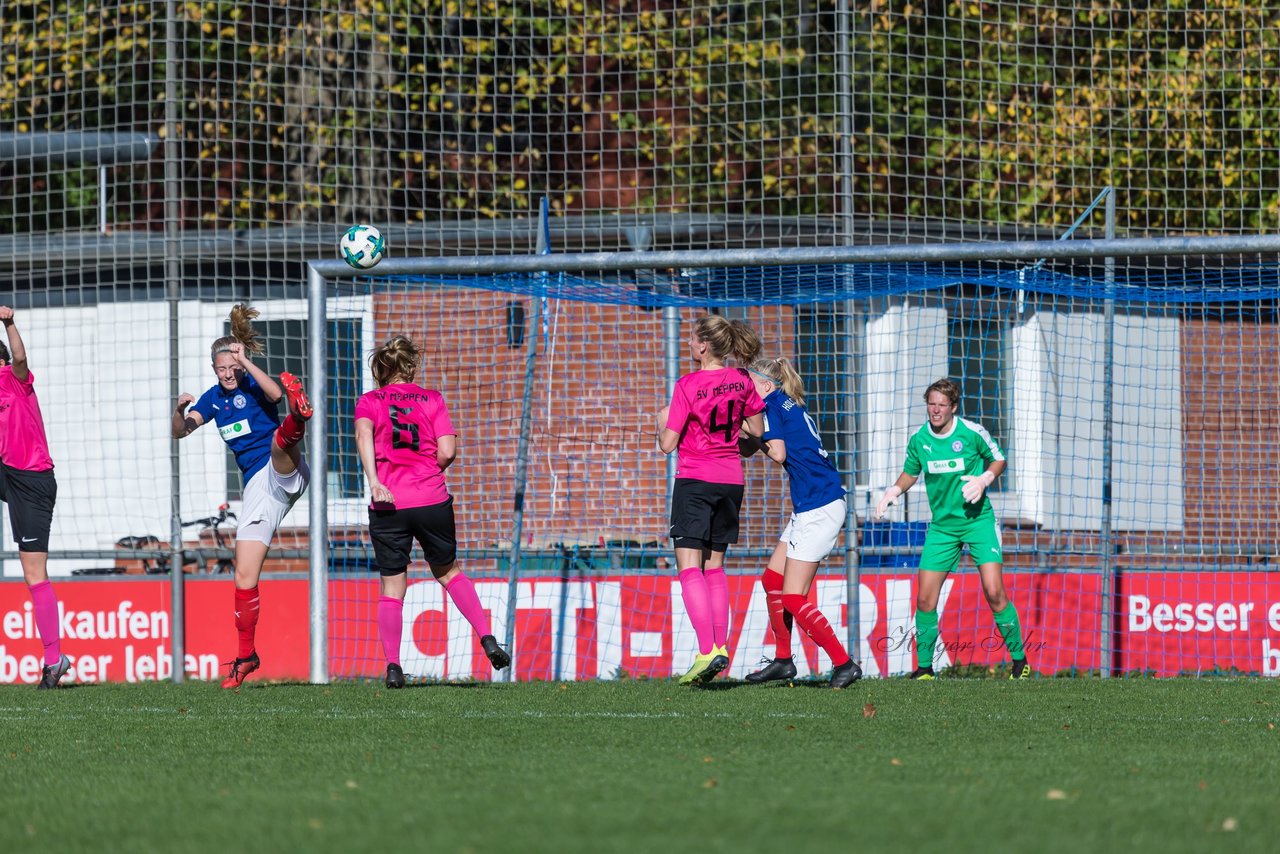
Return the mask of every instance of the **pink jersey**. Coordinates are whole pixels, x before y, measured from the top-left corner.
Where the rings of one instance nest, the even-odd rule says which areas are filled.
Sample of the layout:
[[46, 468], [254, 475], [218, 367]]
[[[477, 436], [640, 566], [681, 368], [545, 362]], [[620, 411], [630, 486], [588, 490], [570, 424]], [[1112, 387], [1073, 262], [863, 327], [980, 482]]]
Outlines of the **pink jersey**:
[[34, 388], [34, 374], [29, 373], [25, 382], [14, 377], [12, 365], [0, 367], [0, 460], [9, 467], [26, 471], [46, 471], [55, 467], [50, 455], [41, 412]]
[[445, 477], [436, 457], [439, 436], [456, 435], [444, 399], [440, 393], [412, 383], [388, 385], [362, 395], [355, 408], [355, 419], [367, 419], [373, 422], [377, 477], [394, 495], [396, 508], [401, 509], [440, 504], [449, 498]]
[[680, 378], [675, 387], [666, 427], [682, 435], [678, 446], [677, 477], [715, 483], [742, 484], [744, 480], [738, 448], [739, 429], [745, 419], [762, 411], [764, 406], [747, 372], [739, 367], [695, 371]]

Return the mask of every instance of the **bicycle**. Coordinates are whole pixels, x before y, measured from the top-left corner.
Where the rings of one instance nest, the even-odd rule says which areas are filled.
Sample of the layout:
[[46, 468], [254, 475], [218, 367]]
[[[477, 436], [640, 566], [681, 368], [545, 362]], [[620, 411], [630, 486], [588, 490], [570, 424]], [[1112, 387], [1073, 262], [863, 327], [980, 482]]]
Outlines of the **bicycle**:
[[[209, 574], [233, 573], [235, 566], [233, 554], [227, 557], [228, 544], [226, 534], [221, 527], [228, 522], [236, 520], [236, 515], [229, 510], [229, 504], [224, 503], [218, 507], [218, 515], [179, 522], [182, 528], [197, 526], [212, 530], [214, 545], [212, 549], [198, 547], [182, 549], [182, 566], [195, 566], [194, 572], [199, 572], [201, 567], [208, 567], [210, 560], [215, 564]], [[120, 548], [141, 550], [162, 548], [162, 540], [154, 535], [132, 535], [118, 539], [115, 544]], [[139, 558], [144, 574], [168, 574], [170, 569], [168, 556], [158, 557], [143, 556]]]
[[[209, 560], [214, 560], [214, 567], [209, 574], [234, 573], [235, 568], [234, 555], [226, 556], [226, 552], [229, 548], [226, 535], [220, 527], [229, 521], [236, 521], [236, 515], [229, 510], [229, 504], [225, 502], [219, 506], [217, 516], [201, 518], [181, 523], [182, 527], [202, 526], [201, 537], [206, 529], [211, 529], [215, 545], [214, 550], [195, 548], [197, 562], [206, 566]], [[185, 557], [186, 551], [184, 549], [184, 565], [187, 561]]]

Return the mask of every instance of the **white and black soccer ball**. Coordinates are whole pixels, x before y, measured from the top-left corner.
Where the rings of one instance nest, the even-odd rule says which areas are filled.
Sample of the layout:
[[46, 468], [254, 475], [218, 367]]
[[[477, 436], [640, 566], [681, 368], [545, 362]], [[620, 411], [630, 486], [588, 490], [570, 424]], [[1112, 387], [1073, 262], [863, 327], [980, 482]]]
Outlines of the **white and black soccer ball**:
[[381, 261], [386, 251], [385, 239], [375, 226], [364, 224], [358, 224], [350, 227], [341, 237], [339, 247], [341, 256], [352, 268], [365, 270], [373, 267]]

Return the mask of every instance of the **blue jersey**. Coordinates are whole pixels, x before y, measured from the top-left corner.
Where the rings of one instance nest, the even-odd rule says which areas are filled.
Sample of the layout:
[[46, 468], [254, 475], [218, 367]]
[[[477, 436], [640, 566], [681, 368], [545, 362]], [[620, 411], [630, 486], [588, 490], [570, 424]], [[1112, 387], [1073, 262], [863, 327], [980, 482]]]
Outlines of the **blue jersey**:
[[765, 419], [764, 440], [780, 439], [785, 443], [786, 455], [784, 467], [788, 475], [794, 512], [799, 513], [819, 508], [843, 497], [845, 492], [840, 475], [824, 449], [815, 424], [802, 405], [798, 404], [780, 389], [776, 389], [765, 398]]
[[250, 375], [245, 374], [236, 390], [228, 391], [219, 384], [208, 390], [192, 405], [191, 410], [199, 413], [207, 424], [211, 422], [218, 426], [219, 433], [233, 452], [245, 483], [269, 462], [271, 450], [270, 443], [279, 424], [278, 403], [270, 401], [261, 387]]

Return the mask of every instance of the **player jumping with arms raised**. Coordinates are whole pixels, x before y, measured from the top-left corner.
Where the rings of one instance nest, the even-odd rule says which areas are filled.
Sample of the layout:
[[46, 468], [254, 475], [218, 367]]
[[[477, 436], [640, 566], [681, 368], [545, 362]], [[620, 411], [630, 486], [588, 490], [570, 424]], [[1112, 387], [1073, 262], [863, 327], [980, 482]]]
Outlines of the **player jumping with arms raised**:
[[[311, 473], [299, 447], [313, 409], [297, 377], [285, 371], [278, 384], [249, 358], [263, 349], [252, 323], [258, 311], [239, 303], [230, 312], [230, 335], [218, 338], [211, 346], [212, 367], [219, 381], [198, 399], [185, 392], [179, 396], [172, 417], [172, 435], [179, 440], [212, 419], [235, 458], [243, 478], [242, 505], [235, 543], [234, 611], [238, 640], [237, 654], [221, 687], [237, 690], [246, 677], [261, 666], [254, 642], [260, 609], [259, 579], [273, 536], [287, 512], [305, 491]], [[281, 421], [278, 414], [278, 403], [287, 399], [288, 415]]]
[[958, 566], [963, 547], [968, 546], [979, 572], [984, 593], [1012, 661], [1011, 679], [1030, 678], [1031, 671], [1026, 658], [1017, 610], [1005, 593], [1002, 574], [1003, 556], [999, 526], [986, 491], [1007, 466], [1004, 455], [997, 443], [981, 425], [956, 416], [961, 391], [954, 381], [943, 378], [926, 388], [927, 421], [909, 440], [902, 474], [885, 492], [874, 512], [883, 519], [890, 505], [915, 484], [923, 472], [932, 516], [921, 555], [915, 621], [918, 665], [910, 679], [934, 679], [933, 663], [938, 635], [937, 604], [945, 577]]

